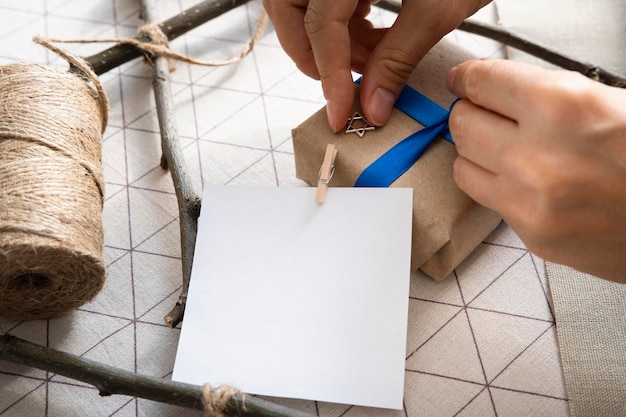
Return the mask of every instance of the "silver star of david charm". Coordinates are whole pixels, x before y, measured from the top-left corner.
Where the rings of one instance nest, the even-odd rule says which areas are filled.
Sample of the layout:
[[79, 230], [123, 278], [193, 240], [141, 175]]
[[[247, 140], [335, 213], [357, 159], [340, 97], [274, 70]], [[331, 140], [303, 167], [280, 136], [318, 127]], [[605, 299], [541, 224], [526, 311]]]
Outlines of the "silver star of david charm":
[[353, 116], [348, 119], [347, 129], [346, 127], [345, 133], [356, 133], [359, 137], [363, 137], [366, 131], [373, 130], [376, 128], [368, 122], [367, 119], [357, 112], [354, 112]]

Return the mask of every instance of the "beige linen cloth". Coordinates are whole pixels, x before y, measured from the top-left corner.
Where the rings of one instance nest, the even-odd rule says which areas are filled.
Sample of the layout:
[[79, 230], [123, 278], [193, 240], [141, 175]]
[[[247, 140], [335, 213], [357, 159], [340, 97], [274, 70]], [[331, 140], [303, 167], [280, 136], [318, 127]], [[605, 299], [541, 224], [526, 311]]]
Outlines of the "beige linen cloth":
[[[569, 401], [570, 412], [573, 417], [584, 416], [626, 416], [626, 286], [605, 281], [560, 265], [546, 262], [546, 271], [551, 293], [564, 375]], [[528, 39], [535, 39], [582, 62], [590, 63], [622, 76], [626, 76], [626, 2], [622, 0], [530, 0], [522, 2], [511, 0], [495, 0], [501, 25]], [[547, 65], [510, 47], [507, 52], [509, 59]]]

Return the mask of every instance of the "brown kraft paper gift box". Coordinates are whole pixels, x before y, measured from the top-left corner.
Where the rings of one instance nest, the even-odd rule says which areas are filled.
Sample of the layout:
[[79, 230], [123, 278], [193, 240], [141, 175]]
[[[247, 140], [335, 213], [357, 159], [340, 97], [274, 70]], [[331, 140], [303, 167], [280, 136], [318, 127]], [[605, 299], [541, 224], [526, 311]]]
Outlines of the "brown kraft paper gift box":
[[[496, 213], [476, 203], [458, 188], [453, 179], [452, 165], [457, 155], [454, 145], [439, 136], [427, 149], [417, 162], [390, 186], [395, 187], [413, 188], [412, 270], [419, 269], [436, 280], [440, 280], [448, 276], [494, 229], [502, 220]], [[296, 172], [297, 177], [312, 186], [317, 186], [318, 176], [324, 157], [327, 143], [335, 143], [338, 152], [335, 164], [335, 171], [329, 186], [351, 187], [365, 168], [394, 145], [424, 126], [395, 107], [386, 125], [366, 132], [362, 138], [355, 134], [333, 133], [328, 126], [325, 109], [322, 108], [292, 131]], [[445, 78], [450, 68], [473, 57], [464, 50], [444, 39], [431, 50], [407, 80], [409, 85], [447, 110], [455, 98], [445, 89]], [[361, 112], [358, 97], [358, 85], [355, 85], [355, 111]]]

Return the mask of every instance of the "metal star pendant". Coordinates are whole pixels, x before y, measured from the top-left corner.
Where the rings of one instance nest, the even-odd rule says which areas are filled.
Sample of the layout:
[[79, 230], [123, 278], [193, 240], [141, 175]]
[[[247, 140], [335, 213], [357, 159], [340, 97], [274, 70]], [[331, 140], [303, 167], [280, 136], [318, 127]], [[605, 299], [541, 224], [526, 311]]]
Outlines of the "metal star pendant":
[[366, 118], [359, 113], [358, 112], [354, 112], [353, 116], [348, 119], [348, 124], [345, 133], [356, 133], [359, 137], [363, 137], [366, 131], [373, 130], [376, 128], [368, 123]]

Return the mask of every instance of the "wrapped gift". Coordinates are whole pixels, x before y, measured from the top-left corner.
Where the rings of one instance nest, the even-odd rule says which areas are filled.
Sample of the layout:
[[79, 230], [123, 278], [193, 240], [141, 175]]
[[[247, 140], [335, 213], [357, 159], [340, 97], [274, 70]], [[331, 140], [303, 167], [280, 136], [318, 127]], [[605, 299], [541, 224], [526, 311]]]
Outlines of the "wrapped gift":
[[[472, 57], [466, 51], [444, 39], [430, 51], [411, 75], [403, 93], [385, 126], [370, 130], [359, 120], [354, 121], [345, 132], [333, 133], [328, 126], [325, 108], [320, 110], [292, 131], [296, 170], [296, 176], [313, 186], [317, 186], [320, 170], [328, 143], [335, 144], [337, 151], [333, 176], [329, 185], [349, 187], [362, 180], [366, 168], [371, 178], [371, 165], [396, 145], [417, 132], [425, 129], [449, 109], [455, 98], [445, 89], [445, 78], [450, 68]], [[478, 204], [459, 189], [454, 182], [452, 166], [457, 154], [445, 124], [435, 134], [436, 139], [426, 146], [422, 154], [389, 186], [413, 188], [413, 233], [411, 265], [413, 269], [419, 269], [439, 281], [447, 276], [492, 232], [502, 219], [496, 213]], [[358, 100], [359, 86], [355, 84], [354, 113], [362, 114]], [[417, 115], [405, 113], [407, 105], [417, 107]], [[387, 172], [385, 167], [377, 172]]]

